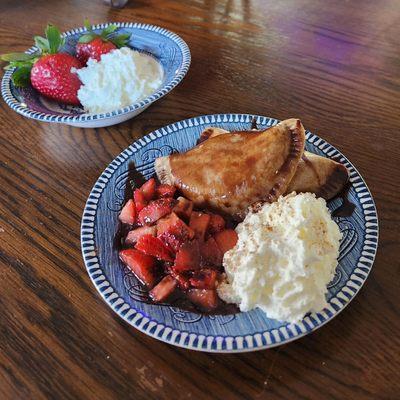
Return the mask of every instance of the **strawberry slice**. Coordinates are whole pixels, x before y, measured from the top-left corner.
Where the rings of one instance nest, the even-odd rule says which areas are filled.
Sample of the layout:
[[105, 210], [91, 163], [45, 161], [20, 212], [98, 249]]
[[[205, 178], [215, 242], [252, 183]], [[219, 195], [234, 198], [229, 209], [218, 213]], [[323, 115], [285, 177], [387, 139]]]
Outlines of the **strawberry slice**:
[[138, 214], [143, 208], [147, 206], [148, 203], [145, 198], [143, 193], [142, 193], [140, 189], [136, 189], [134, 192], [134, 201], [136, 206], [136, 210]]
[[187, 291], [187, 295], [188, 299], [196, 305], [202, 310], [206, 311], [210, 311], [214, 309], [218, 306], [218, 298], [217, 293], [215, 289], [191, 289]]
[[192, 278], [189, 279], [190, 284], [192, 287], [204, 289], [215, 289], [218, 274], [216, 270], [204, 268], [194, 274]]
[[150, 297], [156, 302], [162, 302], [166, 300], [174, 291], [178, 283], [177, 282], [172, 276], [168, 275], [167, 274], [149, 293]]
[[166, 217], [161, 219], [157, 223], [157, 228], [158, 236], [165, 234], [163, 233], [168, 233], [177, 237], [180, 237], [185, 240], [192, 239], [194, 238], [195, 232], [173, 212]]
[[208, 231], [211, 235], [221, 231], [225, 229], [225, 221], [223, 217], [217, 214], [210, 214], [210, 219], [208, 229]]
[[138, 217], [139, 223], [142, 225], [152, 225], [158, 220], [171, 212], [176, 202], [174, 199], [168, 198], [163, 198], [165, 199], [160, 199], [152, 201], [144, 208], [139, 212]]
[[188, 221], [192, 212], [193, 208], [193, 202], [183, 197], [178, 197], [177, 202], [173, 210], [179, 217], [187, 221]]
[[215, 241], [217, 242], [218, 246], [222, 252], [223, 253], [225, 253], [236, 245], [238, 239], [238, 235], [237, 234], [234, 230], [230, 229], [227, 229], [220, 232], [219, 232], [214, 235]]
[[131, 198], [124, 206], [121, 211], [118, 218], [122, 223], [127, 224], [133, 225], [135, 223], [136, 215], [136, 209], [134, 201]]
[[159, 239], [163, 241], [163, 242], [171, 251], [174, 255], [177, 252], [184, 242], [185, 241], [181, 238], [167, 232], [166, 232], [159, 236]]
[[143, 184], [140, 189], [140, 190], [143, 194], [146, 200], [149, 201], [153, 199], [155, 195], [156, 191], [156, 182], [154, 178], [151, 178]]
[[207, 230], [208, 225], [210, 221], [210, 215], [205, 213], [197, 212], [192, 212], [190, 217], [190, 221], [189, 226], [194, 230], [195, 234], [196, 237], [202, 241], [204, 240], [205, 234]]
[[200, 247], [202, 262], [203, 264], [208, 265], [221, 266], [223, 259], [223, 254], [214, 238], [210, 237], [207, 241], [203, 242]]
[[174, 276], [171, 274], [177, 282], [179, 287], [183, 290], [185, 290], [189, 289], [190, 286], [189, 279], [182, 274], [175, 274], [175, 276]]
[[174, 196], [176, 189], [175, 187], [167, 184], [160, 184], [156, 189], [156, 196], [157, 198], [172, 197]]
[[122, 262], [128, 266], [135, 275], [141, 282], [149, 287], [153, 286], [156, 280], [155, 262], [154, 258], [148, 255], [142, 253], [134, 249], [128, 249], [119, 251], [119, 256]]
[[148, 255], [153, 256], [160, 260], [168, 261], [173, 262], [173, 259], [169, 250], [160, 239], [151, 235], [145, 235], [140, 237], [135, 246], [136, 249]]
[[134, 245], [142, 236], [147, 235], [156, 236], [157, 230], [156, 226], [143, 226], [145, 227], [140, 227], [136, 229], [129, 231], [126, 237], [125, 242], [126, 245]]
[[194, 231], [188, 226], [173, 212], [166, 217], [158, 220], [157, 225], [157, 236], [170, 248], [176, 253], [184, 242], [188, 241], [194, 237]]
[[180, 272], [190, 270], [195, 270], [200, 268], [200, 255], [199, 242], [196, 240], [184, 243], [180, 248], [176, 255], [174, 267], [173, 267], [176, 272]]
[[171, 267], [167, 267], [166, 272], [168, 274], [174, 278], [177, 282], [179, 287], [183, 290], [186, 290], [190, 288], [189, 277], [185, 272], [181, 273], [179, 273], [175, 271], [173, 266]]

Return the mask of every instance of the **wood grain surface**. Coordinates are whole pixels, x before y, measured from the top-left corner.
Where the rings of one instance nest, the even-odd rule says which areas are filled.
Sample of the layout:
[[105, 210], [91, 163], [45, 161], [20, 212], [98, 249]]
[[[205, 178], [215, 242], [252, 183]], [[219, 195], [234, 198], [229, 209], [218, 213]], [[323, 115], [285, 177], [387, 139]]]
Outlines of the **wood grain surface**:
[[[156, 24], [175, 31], [189, 44], [192, 54], [192, 66], [184, 81], [172, 92], [131, 121], [105, 129], [82, 129], [36, 122], [19, 116], [0, 101], [0, 399], [293, 399], [400, 399], [400, 270], [399, 266], [400, 128], [400, 4], [398, 0], [331, 1], [303, 0], [264, 1], [196, 0], [180, 1], [132, 0], [122, 9], [112, 9], [99, 0], [0, 0], [0, 53], [23, 50], [32, 45], [32, 37], [42, 33], [47, 21], [65, 30], [81, 25], [86, 15], [95, 23], [110, 21], [135, 21]], [[254, 353], [231, 355], [212, 355], [175, 348], [146, 336], [125, 323], [103, 302], [90, 282], [81, 257], [79, 231], [82, 211], [90, 189], [101, 172], [114, 157], [137, 138], [167, 124], [196, 115], [225, 112], [254, 113], [278, 118], [299, 117], [305, 126], [337, 147], [354, 163], [365, 178], [376, 200], [381, 228], [378, 255], [367, 283], [349, 307], [330, 323], [311, 335], [279, 348]]]

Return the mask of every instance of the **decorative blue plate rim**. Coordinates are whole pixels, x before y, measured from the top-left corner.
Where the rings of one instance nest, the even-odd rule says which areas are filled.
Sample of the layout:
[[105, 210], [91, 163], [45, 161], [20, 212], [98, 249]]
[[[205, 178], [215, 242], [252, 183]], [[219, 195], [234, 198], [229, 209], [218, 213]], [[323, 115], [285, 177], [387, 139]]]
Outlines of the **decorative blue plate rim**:
[[[92, 25], [92, 29], [103, 29], [110, 25], [115, 25], [121, 28], [134, 28], [157, 32], [167, 37], [176, 43], [182, 54], [182, 62], [175, 77], [168, 85], [164, 85], [154, 93], [141, 101], [120, 109], [110, 112], [95, 114], [83, 114], [75, 116], [64, 116], [34, 111], [23, 105], [13, 94], [11, 88], [12, 83], [11, 76], [15, 68], [6, 71], [2, 79], [1, 86], [1, 93], [6, 104], [12, 109], [18, 113], [26, 117], [42, 121], [60, 123], [72, 123], [105, 120], [126, 114], [149, 105], [164, 96], [177, 86], [185, 76], [189, 69], [191, 61], [191, 54], [187, 43], [177, 34], [165, 28], [150, 24], [134, 22], [111, 22], [94, 25]], [[87, 30], [84, 26], [64, 32], [61, 36], [66, 37], [80, 33], [85, 33]], [[24, 53], [31, 54], [38, 50], [37, 46], [33, 46]]]
[[270, 348], [296, 340], [318, 329], [341, 312], [357, 294], [365, 282], [370, 272], [377, 252], [379, 227], [376, 206], [367, 185], [357, 170], [343, 154], [323, 139], [306, 130], [306, 141], [316, 146], [328, 157], [334, 157], [348, 168], [350, 175], [350, 181], [362, 208], [363, 215], [365, 219], [364, 228], [365, 235], [359, 257], [353, 272], [340, 291], [328, 301], [328, 306], [320, 312], [310, 314], [297, 324], [286, 324], [276, 329], [262, 331], [249, 335], [226, 336], [218, 335], [199, 335], [188, 330], [177, 329], [161, 322], [130, 306], [118, 293], [104, 275], [97, 254], [95, 244], [95, 224], [98, 202], [111, 177], [120, 165], [128, 161], [131, 156], [148, 144], [159, 138], [171, 135], [180, 130], [200, 125], [209, 126], [217, 124], [241, 122], [249, 124], [254, 116], [258, 125], [272, 126], [278, 123], [278, 119], [248, 114], [216, 114], [195, 117], [180, 121], [154, 131], [135, 142], [117, 156], [102, 173], [90, 193], [83, 212], [81, 230], [82, 255], [90, 278], [103, 299], [118, 315], [131, 325], [146, 334], [164, 342], [180, 347], [193, 350], [224, 353], [255, 351]]

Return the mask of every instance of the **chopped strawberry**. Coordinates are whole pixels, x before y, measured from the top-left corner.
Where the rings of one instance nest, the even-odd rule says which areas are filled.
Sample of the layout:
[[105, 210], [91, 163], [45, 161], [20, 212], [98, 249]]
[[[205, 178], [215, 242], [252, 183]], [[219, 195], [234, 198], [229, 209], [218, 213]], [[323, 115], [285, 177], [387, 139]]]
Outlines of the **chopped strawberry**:
[[136, 209], [134, 201], [131, 198], [124, 206], [121, 211], [118, 218], [122, 223], [127, 224], [133, 225], [135, 223], [136, 215]]
[[216, 270], [204, 268], [194, 274], [192, 278], [190, 278], [189, 283], [190, 281], [190, 285], [196, 288], [209, 289], [215, 289], [218, 274]]
[[157, 198], [172, 197], [174, 196], [176, 189], [175, 187], [167, 184], [160, 184], [156, 189], [156, 196]]
[[203, 241], [207, 230], [210, 219], [210, 215], [205, 213], [197, 212], [192, 212], [190, 217], [190, 221], [189, 225], [195, 232], [195, 236], [199, 239]]
[[210, 237], [207, 241], [203, 242], [200, 247], [202, 262], [207, 265], [222, 266], [223, 254], [214, 238]]
[[183, 290], [185, 290], [189, 289], [190, 286], [189, 279], [188, 277], [181, 273], [176, 273], [172, 268], [169, 273], [177, 282], [179, 287]]
[[140, 237], [136, 244], [135, 248], [140, 251], [148, 255], [154, 256], [158, 259], [166, 261], [174, 261], [169, 250], [160, 239], [151, 235], [145, 235]]
[[143, 184], [140, 189], [140, 190], [143, 194], [146, 200], [149, 201], [153, 199], [155, 195], [156, 191], [156, 182], [154, 178], [151, 178]]
[[195, 270], [200, 268], [200, 254], [199, 245], [198, 241], [194, 240], [195, 241], [184, 243], [180, 248], [176, 255], [174, 267], [175, 272], [179, 272], [189, 270]]
[[225, 226], [225, 221], [223, 217], [217, 214], [210, 214], [210, 220], [208, 228], [208, 231], [210, 234], [214, 234], [223, 230], [224, 230]]
[[136, 189], [134, 192], [134, 201], [136, 206], [136, 210], [138, 214], [143, 208], [147, 206], [148, 203], [147, 202], [143, 194], [140, 189]]
[[155, 263], [155, 259], [152, 257], [134, 249], [127, 249], [119, 251], [119, 256], [122, 262], [127, 265], [141, 282], [151, 288], [154, 284], [156, 279]]
[[218, 246], [223, 253], [225, 253], [236, 245], [238, 239], [238, 235], [237, 234], [234, 230], [230, 229], [227, 229], [222, 231], [215, 234], [214, 236], [216, 243], [217, 241]]
[[140, 227], [136, 229], [129, 231], [127, 235], [125, 240], [125, 244], [130, 245], [134, 245], [141, 237], [145, 235], [149, 235], [156, 236], [157, 230], [156, 226], [143, 226], [145, 227]]
[[176, 200], [169, 198], [163, 198], [165, 199], [160, 199], [152, 201], [144, 208], [139, 212], [138, 218], [140, 225], [151, 225], [161, 218], [170, 213], [174, 207]]
[[158, 237], [165, 233], [167, 233], [177, 236], [175, 237], [180, 237], [185, 240], [191, 239], [195, 236], [195, 232], [173, 212], [166, 217], [158, 220], [157, 225]]
[[177, 202], [173, 210], [179, 217], [184, 219], [184, 220], [188, 221], [192, 212], [193, 208], [193, 202], [183, 197], [178, 197]]
[[185, 241], [181, 238], [183, 237], [178, 237], [174, 235], [167, 232], [166, 232], [159, 236], [159, 237], [172, 253], [176, 254], [176, 253]]
[[202, 310], [209, 311], [215, 309], [218, 305], [218, 298], [217, 293], [215, 289], [191, 289], [187, 291], [187, 297]]
[[177, 285], [177, 281], [171, 276], [170, 275], [166, 275], [149, 293], [150, 297], [156, 302], [161, 302], [166, 300], [174, 291]]

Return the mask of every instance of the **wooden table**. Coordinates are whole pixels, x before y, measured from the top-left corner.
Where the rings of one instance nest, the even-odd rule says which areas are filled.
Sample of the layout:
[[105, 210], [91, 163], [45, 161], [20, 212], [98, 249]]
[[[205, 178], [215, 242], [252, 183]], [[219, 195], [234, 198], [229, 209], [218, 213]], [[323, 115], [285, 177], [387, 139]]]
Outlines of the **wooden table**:
[[[136, 21], [160, 25], [176, 32], [189, 44], [192, 54], [192, 66], [186, 78], [174, 91], [133, 120], [105, 129], [81, 129], [32, 121], [17, 115], [0, 101], [0, 379], [0, 399], [386, 399], [398, 399], [400, 388], [399, 240], [400, 90], [400, 4], [397, 0], [355, 1], [222, 1], [163, 1], [131, 0], [124, 9], [111, 9], [99, 0], [27, 1], [2, 0], [0, 7], [0, 53], [23, 50], [32, 45], [32, 36], [41, 34], [48, 20], [65, 30], [81, 25], [85, 15], [94, 23], [109, 21]], [[371, 275], [358, 296], [342, 314], [313, 334], [285, 346], [255, 353], [228, 355], [205, 354], [176, 348], [147, 337], [124, 322], [105, 305], [90, 282], [81, 257], [79, 232], [82, 210], [91, 187], [105, 166], [123, 149], [142, 135], [172, 122], [202, 114], [225, 112], [254, 113], [278, 118], [299, 117], [308, 129], [320, 135], [344, 152], [364, 176], [376, 200], [381, 224], [379, 252]]]

